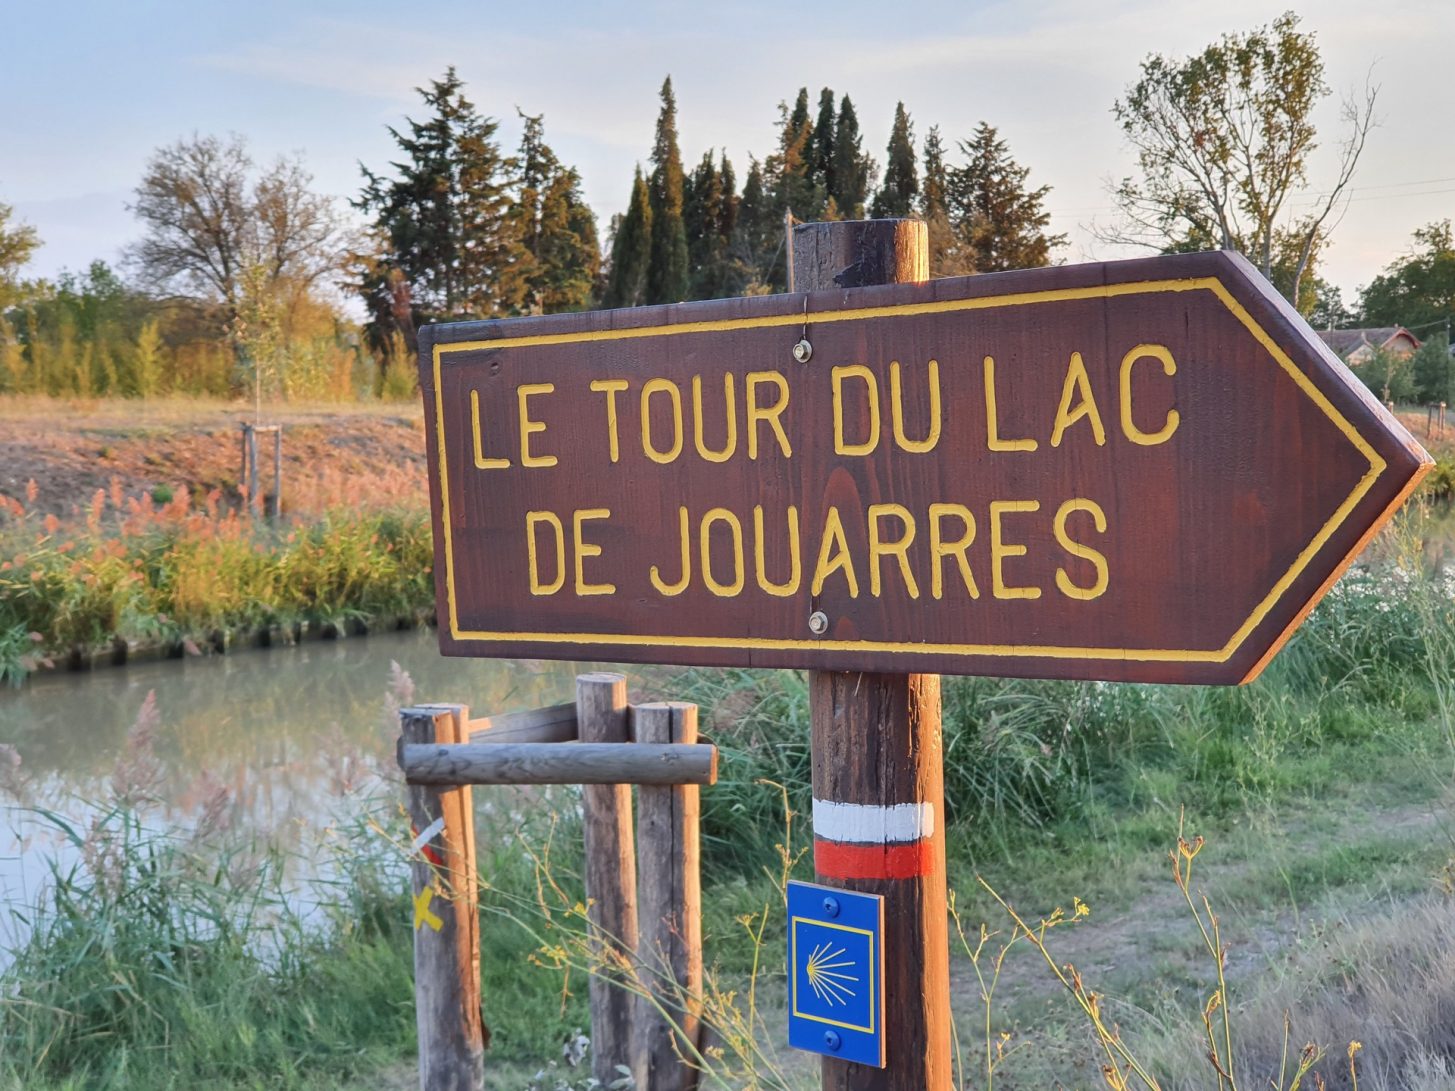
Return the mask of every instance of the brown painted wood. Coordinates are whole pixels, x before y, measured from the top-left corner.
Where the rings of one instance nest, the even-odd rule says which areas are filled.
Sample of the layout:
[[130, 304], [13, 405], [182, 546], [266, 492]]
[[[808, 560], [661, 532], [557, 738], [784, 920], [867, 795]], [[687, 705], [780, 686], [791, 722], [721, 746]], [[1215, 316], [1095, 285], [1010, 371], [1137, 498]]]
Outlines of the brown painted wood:
[[[1193, 682], [1248, 680], [1430, 464], [1424, 452], [1245, 261], [1229, 253], [1190, 254], [881, 286], [860, 286], [873, 268], [900, 259], [901, 226], [863, 263], [840, 261], [832, 244], [799, 228], [797, 254], [828, 291], [429, 327], [420, 336], [437, 557], [436, 572], [442, 647], [446, 654]], [[880, 401], [879, 444], [867, 455], [835, 452], [834, 368], [865, 366]], [[780, 375], [790, 397], [781, 419], [789, 458], [767, 422], [754, 424], [759, 457], [748, 458], [747, 375]], [[899, 504], [917, 523], [906, 553], [916, 598], [891, 553], [869, 561], [871, 507]], [[961, 504], [976, 522], [964, 555], [979, 594], [973, 598], [953, 556], [941, 556], [941, 598], [933, 594], [932, 521], [953, 542], [963, 523], [929, 505]], [[932, 451], [906, 450], [892, 430], [892, 369], [900, 364], [903, 440], [927, 440], [931, 426], [929, 360], [938, 362], [942, 429]], [[815, 595], [811, 582], [832, 512], [839, 516], [858, 586], [833, 571]], [[845, 445], [872, 433], [867, 382], [840, 373]], [[754, 556], [754, 506], [763, 507], [765, 578], [791, 584], [790, 506], [800, 533], [798, 586], [781, 596], [760, 588]], [[717, 592], [702, 578], [702, 520], [716, 508], [732, 514], [743, 536], [743, 588], [736, 589], [732, 521], [717, 516], [706, 527]], [[532, 594], [525, 530], [530, 511], [561, 519], [565, 566], [557, 565], [554, 528], [538, 521], [538, 594]], [[699, 453], [692, 379], [700, 378], [705, 452], [730, 448], [723, 383], [733, 386], [736, 447], [723, 463]], [[650, 579], [653, 564], [669, 589], [681, 570], [680, 509], [687, 508], [692, 576], [680, 595], [663, 594]], [[1127, 431], [1120, 380], [1126, 356], [1143, 344], [1166, 346], [1177, 368], [1169, 377], [1155, 356], [1131, 357]], [[1002, 594], [994, 589], [992, 502], [1040, 505], [1035, 512], [1000, 507]], [[591, 382], [619, 382], [617, 462], [611, 461], [606, 394]], [[1036, 451], [991, 449], [986, 394], [994, 389], [998, 441], [1035, 440]], [[1095, 589], [1099, 568], [1062, 538], [1105, 558], [1106, 588], [1089, 601], [1063, 591]], [[1078, 353], [1097, 416], [1074, 416], [1084, 400], [1071, 369]], [[1085, 508], [1068, 509], [1058, 538], [1056, 515], [1068, 500], [1096, 503], [1107, 529]], [[881, 538], [897, 540], [901, 516], [878, 508]], [[1158, 432], [1174, 410], [1179, 424], [1165, 443], [1136, 442]], [[476, 466], [471, 394], [478, 395], [482, 439]], [[683, 412], [682, 448], [675, 447], [673, 390]], [[643, 419], [665, 458], [655, 462], [644, 447]], [[526, 395], [523, 434], [520, 387], [548, 383], [554, 390]], [[776, 377], [756, 387], [760, 405], [771, 405]], [[649, 378], [666, 381], [651, 393], [644, 419], [641, 396]], [[800, 338], [813, 345], [806, 364], [791, 355]], [[808, 628], [815, 610], [829, 622], [821, 638]], [[529, 455], [555, 465], [522, 465], [522, 435]], [[995, 359], [993, 384], [985, 382], [984, 357]]]
[[575, 741], [577, 737], [576, 705], [572, 703], [471, 720], [469, 724], [469, 742], [474, 743], [541, 743]]
[[[604, 1087], [620, 1078], [619, 1065], [636, 1074], [641, 1068], [632, 1033], [634, 1002], [632, 993], [622, 986], [638, 948], [637, 882], [633, 839], [632, 788], [626, 784], [584, 786], [582, 790], [585, 846], [585, 873], [589, 923], [599, 968], [589, 978], [593, 1075]], [[625, 676], [609, 673], [590, 673], [577, 676], [577, 717], [581, 742], [624, 744], [630, 740]]]
[[[480, 944], [473, 815], [470, 788], [409, 785], [406, 789], [409, 818], [416, 835], [443, 818], [444, 828], [410, 859], [414, 913], [415, 995], [421, 1091], [484, 1091], [483, 1051], [489, 1035], [482, 1018], [479, 964]], [[464, 738], [468, 711], [460, 706], [424, 706], [401, 710], [401, 751], [412, 745], [457, 744]]]
[[716, 783], [716, 747], [707, 744], [683, 745], [552, 743], [476, 743], [457, 745], [405, 745], [398, 757], [408, 783], [443, 785], [521, 785], [534, 784], [631, 785], [700, 785]]
[[810, 677], [813, 799], [870, 805], [929, 804], [935, 819], [927, 875], [902, 879], [845, 879], [819, 874], [819, 883], [885, 896], [885, 1032], [887, 1068], [879, 1069], [824, 1058], [821, 1083], [825, 1091], [950, 1091], [951, 1019], [948, 964], [948, 926], [939, 676], [811, 672]]
[[[647, 994], [639, 1000], [636, 1031], [640, 1037], [638, 1052], [645, 1067], [638, 1085], [645, 1091], [694, 1091], [699, 1082], [694, 1057], [699, 1044], [703, 978], [699, 845], [700, 791], [694, 784], [671, 787], [641, 787], [638, 792], [638, 857], [641, 975]], [[697, 705], [673, 702], [636, 705], [633, 710], [636, 748], [651, 745], [693, 746], [697, 739]]]
[[[815, 852], [820, 883], [884, 896], [884, 987], [886, 1068], [875, 1068], [824, 1057], [821, 1082], [825, 1091], [949, 1091], [951, 1043], [939, 676], [927, 674], [886, 674], [813, 671], [810, 675], [813, 797], [815, 801], [876, 806], [929, 805], [936, 819], [926, 852], [930, 865], [911, 877], [891, 879], [845, 878], [825, 871]], [[869, 283], [913, 283], [928, 280], [928, 242], [924, 223], [890, 220], [834, 224], [806, 224], [796, 230], [796, 281], [802, 288], [854, 287]]]

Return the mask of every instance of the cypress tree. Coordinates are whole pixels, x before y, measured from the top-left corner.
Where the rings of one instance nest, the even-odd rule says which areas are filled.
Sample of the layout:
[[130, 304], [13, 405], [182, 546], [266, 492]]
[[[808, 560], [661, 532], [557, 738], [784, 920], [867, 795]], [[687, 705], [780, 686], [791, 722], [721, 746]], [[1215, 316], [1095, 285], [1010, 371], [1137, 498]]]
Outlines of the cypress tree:
[[811, 169], [812, 146], [814, 130], [809, 111], [808, 89], [800, 88], [792, 111], [780, 104], [779, 150], [765, 164], [767, 176], [771, 181], [776, 211], [779, 217], [790, 211], [800, 220], [815, 219], [822, 202], [822, 195], [816, 198]]
[[848, 94], [841, 99], [836, 125], [833, 155], [832, 186], [829, 192], [841, 215], [853, 219], [863, 218], [874, 165], [871, 159], [864, 154], [857, 116]]
[[770, 240], [776, 241], [779, 226], [765, 185], [763, 166], [754, 158], [750, 158], [750, 167], [738, 205], [733, 246], [733, 259], [740, 265], [744, 275], [743, 291], [749, 294], [760, 294], [767, 289], [771, 272], [770, 266], [776, 256], [775, 249], [770, 247]]
[[926, 135], [923, 151], [924, 179], [919, 202], [919, 213], [927, 227], [930, 271], [932, 276], [948, 276], [969, 274], [975, 271], [967, 250], [950, 216], [948, 190], [949, 181], [943, 143], [938, 126], [933, 126]]
[[729, 285], [732, 280], [730, 250], [736, 211], [732, 169], [724, 153], [718, 168], [709, 150], [687, 181], [684, 203], [684, 219], [687, 229], [691, 283], [690, 299], [716, 298], [732, 294]]
[[816, 188], [822, 191], [826, 199], [833, 199], [836, 194], [834, 171], [836, 118], [833, 91], [828, 88], [823, 88], [820, 95], [818, 112], [811, 138], [810, 177]]
[[647, 269], [647, 303], [673, 303], [687, 298], [689, 287], [688, 249], [683, 215], [684, 175], [678, 144], [675, 99], [669, 75], [664, 82], [660, 92], [662, 104], [657, 123], [654, 148], [651, 159], [654, 165], [649, 190], [652, 215], [650, 257]]
[[647, 277], [650, 260], [653, 216], [647, 184], [638, 165], [636, 169], [628, 209], [616, 225], [613, 241], [611, 267], [605, 298], [606, 307], [631, 307], [646, 303]]
[[914, 150], [912, 124], [902, 102], [898, 102], [887, 148], [887, 159], [883, 185], [875, 197], [872, 215], [876, 218], [910, 216], [913, 212], [919, 187]]
[[590, 307], [601, 263], [594, 219], [581, 193], [579, 173], [562, 165], [544, 138], [542, 117], [520, 114], [525, 123], [518, 158], [517, 196], [513, 212], [521, 242], [529, 257], [522, 266], [526, 287], [523, 308], [532, 313], [554, 313]]
[[1065, 245], [1067, 236], [1046, 234], [1050, 219], [1042, 204], [1051, 187], [1045, 185], [1032, 191], [1025, 188], [1030, 169], [1017, 164], [995, 128], [982, 121], [971, 139], [959, 145], [967, 160], [966, 165], [948, 173], [948, 194], [951, 217], [969, 248], [975, 269], [985, 272], [1049, 265], [1051, 249]]

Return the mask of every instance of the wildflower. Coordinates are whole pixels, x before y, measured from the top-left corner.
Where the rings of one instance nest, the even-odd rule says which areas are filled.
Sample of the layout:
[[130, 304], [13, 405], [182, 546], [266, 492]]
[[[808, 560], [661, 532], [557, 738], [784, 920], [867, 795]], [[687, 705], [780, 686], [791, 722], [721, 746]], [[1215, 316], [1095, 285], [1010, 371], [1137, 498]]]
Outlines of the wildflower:
[[26, 494], [27, 502], [32, 504], [36, 501], [38, 494], [38, 486], [35, 480], [32, 478], [27, 481], [26, 488]]
[[47, 535], [54, 535], [58, 529], [60, 524], [59, 520], [52, 512], [46, 516], [43, 524]]

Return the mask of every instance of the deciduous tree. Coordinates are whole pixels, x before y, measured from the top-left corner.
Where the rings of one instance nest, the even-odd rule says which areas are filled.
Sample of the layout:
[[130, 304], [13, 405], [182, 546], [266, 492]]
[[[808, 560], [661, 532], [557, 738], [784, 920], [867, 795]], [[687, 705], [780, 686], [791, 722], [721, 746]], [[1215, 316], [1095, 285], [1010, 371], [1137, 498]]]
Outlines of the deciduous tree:
[[341, 268], [343, 231], [332, 199], [311, 190], [312, 178], [297, 159], [281, 158], [259, 173], [241, 137], [193, 136], [157, 150], [149, 161], [130, 208], [143, 225], [144, 235], [128, 252], [144, 283], [155, 289], [222, 306], [228, 318], [236, 314], [244, 293], [244, 279], [255, 275], [273, 291], [307, 291]]
[[1362, 290], [1360, 308], [1364, 323], [1374, 326], [1395, 325], [1426, 326], [1455, 319], [1455, 241], [1452, 237], [1451, 221], [1447, 219], [1424, 226], [1414, 233], [1414, 245], [1411, 252], [1391, 263]]
[[1292, 199], [1309, 190], [1309, 157], [1318, 145], [1313, 110], [1329, 93], [1324, 63], [1313, 34], [1298, 30], [1298, 16], [1288, 12], [1270, 24], [1245, 34], [1228, 34], [1198, 54], [1184, 59], [1152, 55], [1142, 62], [1140, 77], [1114, 105], [1114, 113], [1137, 157], [1140, 176], [1125, 178], [1113, 191], [1123, 222], [1100, 235], [1111, 241], [1146, 243], [1166, 250], [1193, 236], [1246, 254], [1271, 280], [1280, 248], [1294, 255], [1279, 290], [1296, 302], [1319, 245], [1326, 238], [1351, 181], [1372, 126], [1377, 89], [1366, 87], [1362, 97], [1344, 103], [1345, 129], [1333, 178], [1299, 210]]

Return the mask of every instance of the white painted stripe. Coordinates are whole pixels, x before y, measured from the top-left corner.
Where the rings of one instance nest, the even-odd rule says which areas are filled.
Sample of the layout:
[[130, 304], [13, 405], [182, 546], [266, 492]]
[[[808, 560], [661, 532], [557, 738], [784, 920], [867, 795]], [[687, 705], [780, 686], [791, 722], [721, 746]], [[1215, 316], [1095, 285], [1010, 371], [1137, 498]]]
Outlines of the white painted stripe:
[[934, 832], [934, 810], [930, 803], [907, 803], [884, 806], [855, 804], [815, 799], [813, 803], [813, 827], [816, 838], [843, 843], [881, 844], [912, 842], [932, 836]]
[[411, 845], [411, 853], [417, 853], [436, 836], [445, 829], [445, 818], [439, 817], [414, 839]]

